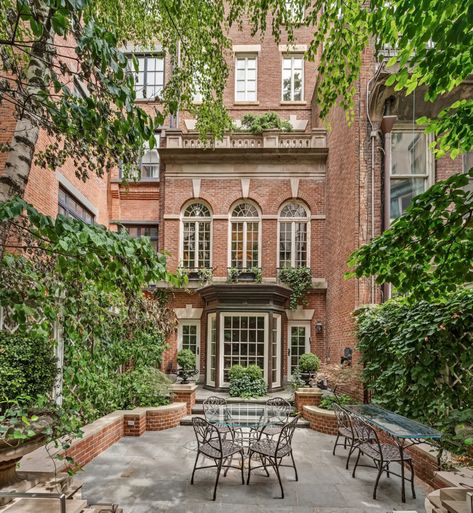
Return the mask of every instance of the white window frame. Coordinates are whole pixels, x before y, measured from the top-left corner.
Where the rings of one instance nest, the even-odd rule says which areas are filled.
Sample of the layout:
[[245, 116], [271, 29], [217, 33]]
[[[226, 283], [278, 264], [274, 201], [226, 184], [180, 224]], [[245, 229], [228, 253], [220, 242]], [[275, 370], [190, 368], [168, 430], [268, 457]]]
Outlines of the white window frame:
[[268, 328], [269, 322], [269, 314], [264, 312], [240, 311], [238, 312], [220, 312], [219, 341], [218, 339], [219, 347], [219, 381], [222, 386], [229, 386], [230, 383], [224, 381], [224, 333], [225, 317], [264, 317], [264, 357], [263, 375], [267, 384], [268, 382], [268, 354], [269, 332]]
[[[305, 64], [304, 55], [300, 53], [282, 53], [281, 70], [281, 102], [287, 103], [288, 102], [305, 102], [305, 90], [304, 86], [305, 78]], [[294, 100], [294, 59], [299, 57], [302, 61], [302, 77], [301, 100]], [[285, 59], [291, 59], [291, 100], [284, 100], [284, 63]]]
[[[424, 179], [425, 184], [424, 191], [428, 189], [434, 182], [435, 166], [435, 162], [433, 154], [430, 149], [430, 145], [433, 140], [433, 136], [430, 134], [425, 134], [424, 130], [422, 127], [412, 127], [412, 125], [399, 125], [394, 127], [390, 133], [388, 150], [389, 154], [389, 164], [388, 168], [389, 174], [389, 223], [391, 224], [396, 218], [392, 218], [391, 205], [391, 200], [392, 182], [398, 179]], [[423, 134], [425, 135], [426, 157], [426, 171], [424, 174], [400, 173], [393, 174], [393, 142], [392, 138], [394, 134], [398, 134], [401, 133], [410, 133]]]
[[[253, 267], [261, 268], [261, 262], [262, 254], [261, 256], [262, 236], [262, 223], [261, 212], [258, 206], [252, 200], [240, 200], [233, 204], [229, 211], [228, 244], [228, 267], [232, 269], [232, 230], [233, 222], [243, 222], [243, 264], [242, 269], [247, 269]], [[247, 264], [247, 222], [253, 223], [258, 222], [258, 261], [256, 267], [254, 264], [249, 268]], [[258, 213], [258, 217], [233, 217], [232, 215], [234, 210], [238, 205], [244, 203], [248, 203], [255, 207]]]
[[178, 349], [179, 351], [183, 349], [183, 329], [184, 325], [196, 326], [196, 347], [197, 351], [196, 356], [196, 369], [200, 374], [200, 358], [201, 336], [201, 322], [199, 318], [199, 320], [187, 319], [180, 319], [178, 322]]
[[[135, 92], [137, 101], [158, 101], [164, 88], [166, 79], [165, 58], [162, 53], [135, 53], [133, 54], [129, 54], [129, 59], [130, 63], [129, 68], [135, 79]], [[160, 88], [156, 96], [147, 98], [144, 94], [148, 85], [146, 80], [148, 72], [147, 67], [147, 61], [152, 58], [157, 59], [161, 59], [163, 63], [162, 77], [163, 76], [162, 86], [153, 86], [156, 88]], [[136, 72], [133, 63], [133, 55], [138, 61], [140, 58], [144, 59], [143, 79], [143, 83], [139, 88], [136, 82], [137, 78], [136, 77], [139, 72]], [[148, 73], [157, 73], [156, 70], [153, 72]]]
[[[211, 328], [212, 320], [217, 324], [217, 317], [216, 313], [210, 313], [207, 317], [207, 329], [206, 362], [206, 384], [214, 386], [216, 385], [216, 381], [211, 379], [211, 342], [212, 332]], [[216, 371], [215, 377], [217, 377], [218, 368], [217, 353], [217, 347], [219, 343], [219, 335], [217, 331], [217, 325], [215, 334], [216, 338], [216, 352], [215, 373]]]
[[[188, 222], [192, 223], [196, 223], [196, 246], [194, 252], [194, 259], [197, 265], [193, 269], [197, 270], [205, 268], [199, 263], [198, 255], [199, 251], [198, 243], [199, 237], [199, 222], [210, 222], [210, 244], [209, 265], [208, 269], [212, 269], [213, 251], [213, 215], [210, 206], [204, 201], [196, 200], [198, 201], [191, 201], [185, 204], [181, 211], [180, 219], [179, 238], [179, 257], [180, 267], [184, 267], [184, 223]], [[199, 203], [205, 205], [208, 209], [210, 213], [210, 217], [185, 217], [184, 213], [187, 208], [193, 204], [197, 204]]]
[[292, 376], [291, 367], [291, 352], [292, 348], [291, 339], [291, 328], [296, 327], [305, 327], [305, 353], [310, 352], [310, 321], [289, 321], [287, 335], [288, 333], [287, 346], [287, 376], [289, 380]]
[[[270, 376], [270, 383], [272, 387], [277, 387], [281, 386], [282, 366], [281, 358], [282, 340], [282, 316], [279, 314], [273, 314], [273, 322], [276, 321], [276, 330], [277, 344], [276, 342], [277, 353], [276, 357], [277, 367], [276, 371], [277, 373], [277, 380], [273, 382], [272, 380], [272, 376]], [[268, 368], [269, 366], [269, 357], [268, 359]], [[268, 343], [272, 343], [271, 339]], [[271, 334], [272, 336], [272, 329]]]
[[[235, 55], [234, 72], [235, 76], [234, 85], [235, 90], [234, 93], [234, 103], [256, 103], [258, 100], [258, 53], [237, 53]], [[247, 65], [248, 59], [255, 59], [255, 99], [248, 99], [247, 80]], [[238, 69], [237, 64], [239, 60], [245, 60], [245, 99], [237, 99], [237, 73]]]
[[[310, 268], [311, 264], [311, 214], [308, 208], [303, 203], [295, 201], [286, 201], [280, 208], [278, 214], [277, 237], [277, 269], [281, 268], [280, 255], [280, 231], [281, 223], [291, 223], [291, 267], [295, 268], [296, 252], [296, 223], [305, 222], [306, 226], [307, 259], [305, 267]], [[307, 217], [303, 218], [290, 218], [292, 217], [285, 218], [281, 217], [281, 212], [285, 206], [292, 203], [302, 206], [306, 212]]]

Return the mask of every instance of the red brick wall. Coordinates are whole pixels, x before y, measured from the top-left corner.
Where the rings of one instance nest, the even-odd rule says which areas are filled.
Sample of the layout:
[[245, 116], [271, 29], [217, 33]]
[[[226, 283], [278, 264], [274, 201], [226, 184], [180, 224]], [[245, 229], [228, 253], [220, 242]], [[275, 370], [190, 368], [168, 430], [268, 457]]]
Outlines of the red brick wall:
[[169, 406], [158, 409], [148, 409], [146, 413], [146, 431], [159, 431], [179, 426], [180, 421], [187, 413], [187, 407], [185, 403], [174, 403]]
[[310, 427], [312, 429], [323, 433], [332, 435], [336, 435], [338, 430], [337, 423], [335, 415], [332, 411], [326, 410], [320, 410], [311, 408], [307, 406], [303, 410], [303, 417], [309, 421]]
[[318, 406], [320, 403], [321, 395], [309, 395], [302, 393], [298, 393], [296, 390], [295, 395], [295, 408], [296, 412], [303, 413], [303, 407], [307, 405], [308, 406]]

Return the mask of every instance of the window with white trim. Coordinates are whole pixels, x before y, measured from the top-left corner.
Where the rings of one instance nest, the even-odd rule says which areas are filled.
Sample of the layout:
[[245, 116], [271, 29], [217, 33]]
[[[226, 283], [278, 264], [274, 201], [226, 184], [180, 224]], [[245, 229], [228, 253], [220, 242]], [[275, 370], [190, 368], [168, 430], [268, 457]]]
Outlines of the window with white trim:
[[304, 97], [304, 61], [302, 55], [283, 55], [282, 70], [282, 101], [303, 101]]
[[155, 143], [154, 147], [150, 150], [149, 142], [145, 143], [139, 163], [141, 179], [159, 179], [160, 161], [159, 154], [158, 150], [160, 142], [160, 138], [159, 134], [155, 134]]
[[182, 244], [182, 265], [185, 269], [194, 270], [192, 269], [210, 268], [211, 264], [211, 214], [209, 209], [205, 204], [196, 202], [187, 206], [183, 213], [182, 230], [183, 239]]
[[415, 196], [423, 192], [427, 189], [431, 177], [432, 161], [431, 152], [426, 134], [421, 131], [411, 130], [394, 130], [391, 134], [391, 157], [390, 180], [390, 218], [393, 220], [402, 215], [409, 206]]
[[234, 268], [247, 269], [259, 266], [259, 229], [260, 217], [257, 209], [253, 204], [246, 202], [242, 202], [235, 206], [231, 214], [231, 259], [230, 266]]
[[133, 74], [135, 82], [136, 99], [157, 99], [164, 88], [164, 57], [161, 55], [151, 55], [135, 55], [138, 62], [138, 71], [136, 71], [131, 57], [130, 58], [129, 68]]
[[292, 202], [287, 204], [280, 210], [279, 221], [279, 268], [290, 267], [306, 267], [308, 264], [308, 226], [309, 216], [305, 207], [298, 203]]
[[257, 55], [236, 55], [235, 76], [235, 102], [248, 102], [257, 100]]

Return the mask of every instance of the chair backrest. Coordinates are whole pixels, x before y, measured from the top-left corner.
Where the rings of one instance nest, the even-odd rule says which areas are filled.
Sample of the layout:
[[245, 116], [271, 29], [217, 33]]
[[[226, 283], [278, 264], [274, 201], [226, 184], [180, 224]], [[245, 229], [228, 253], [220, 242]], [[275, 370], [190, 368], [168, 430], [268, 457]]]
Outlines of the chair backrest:
[[381, 448], [381, 444], [377, 432], [372, 425], [367, 422], [363, 419], [358, 416], [354, 414], [350, 416], [353, 428], [353, 431], [356, 438], [360, 443], [369, 443], [374, 449], [378, 451], [381, 456], [382, 453]]
[[193, 417], [192, 420], [193, 427], [198, 445], [198, 449], [202, 444], [210, 444], [213, 448], [223, 454], [222, 441], [220, 433], [217, 427], [201, 417]]
[[212, 417], [213, 416], [217, 416], [222, 413], [222, 406], [226, 406], [227, 402], [225, 398], [217, 396], [211, 396], [206, 398], [203, 403], [204, 415]]
[[354, 436], [354, 433], [350, 415], [348, 411], [346, 410], [340, 405], [336, 403], [333, 403], [333, 410], [335, 414], [338, 428], [344, 428], [349, 430]]
[[292, 441], [293, 436], [296, 428], [297, 423], [299, 419], [299, 415], [296, 415], [292, 420], [284, 425], [279, 435], [276, 447], [276, 457], [278, 457], [278, 453], [283, 451], [287, 446], [291, 447]]
[[274, 397], [266, 401], [266, 408], [268, 417], [275, 417], [281, 422], [286, 423], [290, 414], [292, 410], [291, 404], [285, 399], [281, 397]]

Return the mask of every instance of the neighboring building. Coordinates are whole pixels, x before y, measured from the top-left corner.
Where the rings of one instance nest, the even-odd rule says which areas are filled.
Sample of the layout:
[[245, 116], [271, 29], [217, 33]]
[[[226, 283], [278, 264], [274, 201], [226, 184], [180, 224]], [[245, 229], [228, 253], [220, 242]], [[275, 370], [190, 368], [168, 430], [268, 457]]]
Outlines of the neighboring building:
[[[164, 356], [163, 370], [174, 369], [177, 350], [190, 347], [198, 356], [200, 381], [210, 387], [226, 387], [229, 368], [236, 363], [261, 365], [270, 388], [277, 389], [288, 381], [300, 355], [310, 350], [318, 354], [324, 363], [339, 361], [345, 347], [355, 346], [353, 311], [363, 304], [381, 301], [387, 294], [368, 280], [345, 280], [346, 262], [351, 252], [383, 230], [406, 209], [413, 197], [434, 182], [462, 169], [462, 160], [441, 159], [435, 163], [428, 146], [430, 140], [415, 126], [413, 119], [437, 109], [438, 105], [424, 103], [421, 90], [406, 98], [384, 85], [387, 75], [382, 65], [382, 58], [367, 50], [355, 100], [355, 122], [348, 127], [343, 112], [337, 108], [331, 112], [329, 133], [319, 118], [315, 95], [317, 63], [304, 62], [303, 55], [311, 36], [310, 30], [299, 30], [293, 47], [251, 37], [245, 32], [232, 32], [233, 54], [225, 100], [230, 115], [237, 121], [246, 113], [274, 112], [291, 123], [293, 132], [267, 131], [260, 135], [238, 132], [228, 134], [210, 150], [203, 147], [194, 130], [195, 122], [185, 111], [156, 134], [159, 151], [144, 148], [140, 180], [123, 185], [119, 170], [104, 179], [93, 177], [85, 184], [77, 180], [70, 164], [55, 173], [33, 168], [25, 197], [44, 213], [55, 216], [58, 212], [90, 222], [102, 223], [114, 230], [125, 229], [133, 236], [149, 236], [156, 249], [169, 251], [169, 270], [185, 269], [190, 278], [188, 291], [174, 290], [172, 303], [179, 325]], [[138, 54], [137, 97], [145, 108], [152, 107], [172, 71], [168, 60], [160, 51]], [[294, 310], [288, 308], [289, 289], [279, 279], [279, 270], [285, 267], [308, 267], [312, 275], [312, 287], [305, 304]], [[6, 131], [0, 134], [0, 143], [13, 129], [5, 124]], [[47, 138], [42, 133], [39, 145]]]

